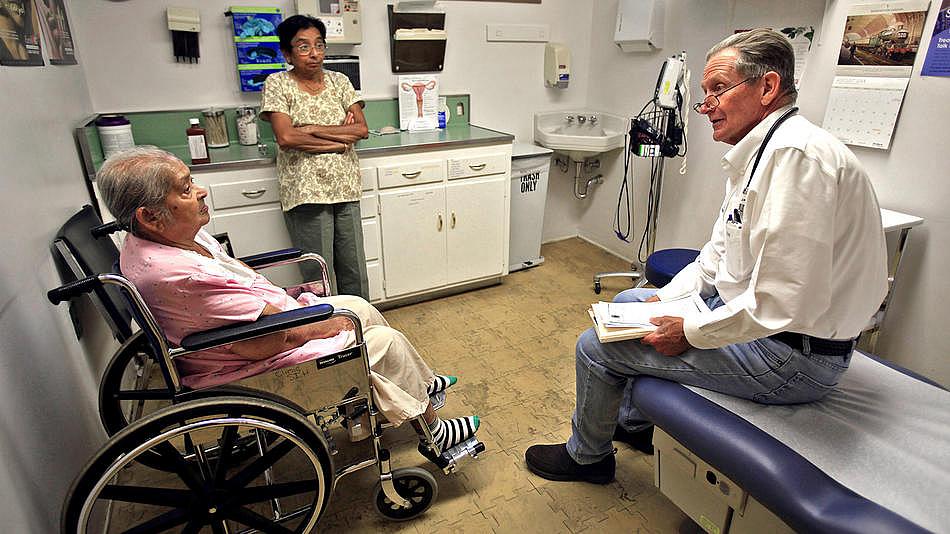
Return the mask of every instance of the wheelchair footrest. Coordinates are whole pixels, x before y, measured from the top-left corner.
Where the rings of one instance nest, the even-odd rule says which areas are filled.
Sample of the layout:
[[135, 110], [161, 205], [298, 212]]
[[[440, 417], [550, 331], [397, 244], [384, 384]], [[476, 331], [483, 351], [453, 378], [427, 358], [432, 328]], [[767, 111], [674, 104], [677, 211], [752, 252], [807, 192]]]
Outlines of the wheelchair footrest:
[[462, 462], [470, 458], [477, 458], [480, 453], [486, 450], [485, 445], [474, 436], [455, 446], [444, 451], [439, 455], [425, 445], [420, 443], [418, 449], [420, 453], [435, 464], [442, 469], [445, 474], [450, 474], [454, 472]]

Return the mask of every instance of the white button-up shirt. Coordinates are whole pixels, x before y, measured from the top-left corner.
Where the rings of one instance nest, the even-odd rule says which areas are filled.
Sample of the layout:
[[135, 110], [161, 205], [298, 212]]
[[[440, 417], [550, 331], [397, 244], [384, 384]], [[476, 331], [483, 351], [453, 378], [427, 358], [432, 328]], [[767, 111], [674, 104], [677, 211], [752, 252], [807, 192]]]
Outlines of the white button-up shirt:
[[770, 114], [725, 155], [721, 164], [728, 175], [725, 197], [710, 239], [703, 247], [696, 261], [681, 271], [657, 295], [664, 300], [698, 290], [706, 298], [718, 292], [726, 304], [706, 314], [684, 320], [684, 332], [691, 345], [698, 348], [712, 348], [759, 339], [784, 330], [829, 339], [852, 339], [865, 328], [887, 293], [886, 247], [877, 199], [866, 172], [851, 151], [835, 138], [800, 115], [792, 116], [777, 129], [768, 144], [754, 176], [750, 176], [756, 153], [768, 130], [787, 107]]

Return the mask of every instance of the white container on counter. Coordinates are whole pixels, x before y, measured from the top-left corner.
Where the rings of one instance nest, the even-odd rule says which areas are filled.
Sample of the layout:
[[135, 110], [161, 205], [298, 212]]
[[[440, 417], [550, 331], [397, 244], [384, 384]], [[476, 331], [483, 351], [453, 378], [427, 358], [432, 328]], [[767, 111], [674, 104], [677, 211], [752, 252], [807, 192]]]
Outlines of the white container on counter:
[[121, 151], [135, 146], [132, 131], [132, 127], [130, 121], [121, 115], [103, 115], [95, 121], [102, 148], [104, 157], [106, 159]]
[[249, 106], [246, 107], [240, 107], [236, 108], [236, 127], [238, 134], [240, 145], [257, 145], [259, 137], [257, 118], [257, 108]]

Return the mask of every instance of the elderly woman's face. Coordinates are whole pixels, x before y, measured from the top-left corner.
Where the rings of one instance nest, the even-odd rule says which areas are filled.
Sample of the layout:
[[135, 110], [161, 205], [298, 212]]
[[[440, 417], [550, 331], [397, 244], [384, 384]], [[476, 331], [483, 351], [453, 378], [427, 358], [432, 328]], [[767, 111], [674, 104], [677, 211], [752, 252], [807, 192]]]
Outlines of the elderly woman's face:
[[194, 183], [189, 170], [184, 164], [179, 164], [172, 180], [171, 189], [166, 197], [165, 204], [169, 214], [169, 220], [165, 223], [162, 233], [164, 237], [174, 240], [193, 239], [199, 229], [209, 222], [210, 218], [209, 210], [204, 200], [207, 195], [207, 190]]

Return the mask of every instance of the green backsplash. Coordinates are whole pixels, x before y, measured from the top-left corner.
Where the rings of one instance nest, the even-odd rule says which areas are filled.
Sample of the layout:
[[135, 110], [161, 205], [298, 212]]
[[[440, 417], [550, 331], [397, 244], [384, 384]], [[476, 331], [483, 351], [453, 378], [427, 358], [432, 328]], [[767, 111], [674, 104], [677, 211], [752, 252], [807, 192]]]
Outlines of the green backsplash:
[[[183, 110], [121, 113], [131, 122], [134, 141], [138, 145], [153, 145], [161, 147], [173, 146], [186, 144], [185, 134], [190, 118], [198, 118], [204, 126], [204, 117], [200, 110]], [[394, 98], [385, 99], [367, 99], [364, 111], [368, 127], [373, 130], [388, 126], [399, 127], [398, 100]], [[449, 125], [469, 124], [470, 109], [470, 95], [444, 95], [450, 112]], [[100, 143], [93, 120], [84, 126], [83, 133], [87, 140], [94, 166], [97, 170], [104, 160]], [[224, 108], [229, 138], [232, 144], [238, 143], [235, 108]], [[274, 136], [270, 124], [266, 121], [258, 121], [261, 141], [274, 141]], [[463, 111], [462, 115], [457, 114], [459, 109]]]

